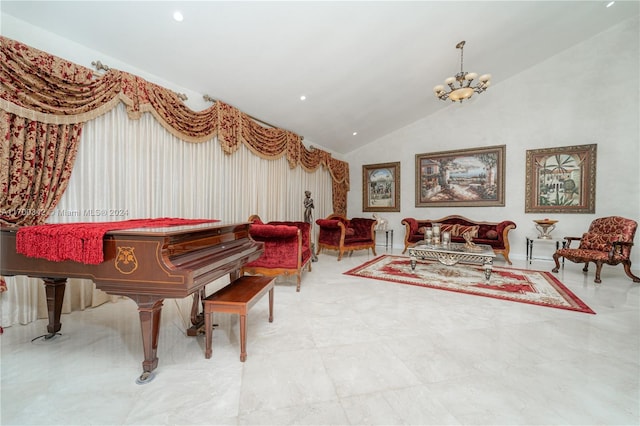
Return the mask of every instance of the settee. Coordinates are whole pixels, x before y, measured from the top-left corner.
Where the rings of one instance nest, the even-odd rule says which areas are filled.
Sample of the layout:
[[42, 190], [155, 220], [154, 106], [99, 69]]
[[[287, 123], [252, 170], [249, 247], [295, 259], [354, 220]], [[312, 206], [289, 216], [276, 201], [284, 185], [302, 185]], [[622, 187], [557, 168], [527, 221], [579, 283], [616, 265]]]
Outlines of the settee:
[[355, 250], [367, 249], [371, 248], [374, 256], [376, 255], [375, 248], [375, 227], [377, 223], [376, 219], [364, 218], [356, 218], [348, 219], [342, 215], [332, 214], [326, 218], [316, 220], [316, 223], [319, 227], [317, 254], [324, 248], [338, 251], [338, 261], [341, 261], [344, 251], [351, 252]]
[[310, 272], [312, 255], [311, 246], [311, 225], [305, 222], [285, 221], [272, 221], [265, 224], [258, 215], [252, 215], [248, 221], [252, 223], [249, 229], [250, 236], [254, 241], [264, 242], [264, 251], [260, 258], [246, 264], [242, 268], [243, 274], [268, 276], [291, 275], [297, 276], [297, 286], [296, 291], [300, 291], [302, 271], [306, 267]]
[[508, 238], [509, 230], [517, 228], [514, 222], [507, 220], [499, 222], [486, 222], [474, 221], [465, 217], [456, 215], [451, 215], [436, 220], [408, 218], [403, 219], [402, 223], [405, 227], [404, 249], [403, 253], [405, 253], [409, 246], [418, 242], [424, 239], [424, 227], [431, 227], [432, 223], [442, 223], [441, 232], [449, 231], [451, 234], [451, 241], [464, 243], [463, 232], [471, 231], [472, 241], [477, 244], [485, 244], [491, 246], [494, 252], [502, 255], [508, 264], [512, 264], [509, 258], [510, 245]]

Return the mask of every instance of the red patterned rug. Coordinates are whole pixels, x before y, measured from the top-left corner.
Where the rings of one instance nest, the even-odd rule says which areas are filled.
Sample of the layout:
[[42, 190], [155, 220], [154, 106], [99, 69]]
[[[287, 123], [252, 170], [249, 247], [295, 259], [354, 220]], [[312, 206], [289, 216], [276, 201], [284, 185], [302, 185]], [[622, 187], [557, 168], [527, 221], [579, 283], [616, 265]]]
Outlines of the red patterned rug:
[[410, 257], [384, 255], [378, 257], [344, 273], [348, 275], [451, 291], [555, 308], [595, 314], [591, 309], [549, 272], [500, 267], [494, 266], [489, 282], [485, 280], [484, 268], [480, 265], [461, 264], [448, 266], [434, 262], [418, 261], [414, 271], [411, 270]]

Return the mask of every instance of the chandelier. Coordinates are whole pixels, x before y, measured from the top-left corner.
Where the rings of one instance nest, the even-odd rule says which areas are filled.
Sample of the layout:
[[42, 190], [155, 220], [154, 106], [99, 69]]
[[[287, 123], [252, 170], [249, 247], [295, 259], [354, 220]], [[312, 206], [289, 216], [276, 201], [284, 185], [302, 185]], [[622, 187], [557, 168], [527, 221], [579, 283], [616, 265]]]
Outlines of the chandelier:
[[[461, 41], [455, 47], [460, 50], [461, 65], [460, 70], [454, 77], [450, 77], [445, 80], [445, 84], [449, 87], [445, 90], [445, 85], [438, 85], [433, 88], [436, 97], [442, 100], [450, 99], [453, 103], [457, 101], [462, 102], [463, 100], [471, 98], [474, 93], [482, 93], [490, 86], [491, 74], [483, 74], [478, 78], [478, 73], [468, 73], [463, 71], [463, 51], [466, 41]], [[472, 85], [475, 79], [479, 79], [476, 84]]]

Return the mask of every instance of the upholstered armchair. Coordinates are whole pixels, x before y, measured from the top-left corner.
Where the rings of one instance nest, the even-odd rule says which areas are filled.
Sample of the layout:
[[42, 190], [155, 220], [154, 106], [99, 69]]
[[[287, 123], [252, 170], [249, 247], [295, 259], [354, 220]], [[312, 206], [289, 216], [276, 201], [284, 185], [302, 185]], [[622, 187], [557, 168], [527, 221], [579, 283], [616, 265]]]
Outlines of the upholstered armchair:
[[256, 241], [264, 242], [264, 251], [261, 257], [243, 266], [243, 274], [271, 276], [286, 275], [297, 275], [297, 286], [296, 291], [300, 291], [302, 271], [306, 266], [308, 271], [311, 271], [311, 224], [304, 222], [282, 221], [274, 221], [264, 224], [258, 215], [253, 215], [249, 219], [252, 224], [249, 230], [250, 237]]
[[351, 252], [355, 250], [367, 249], [371, 248], [374, 256], [376, 255], [375, 248], [375, 230], [376, 220], [367, 218], [356, 218], [348, 219], [342, 215], [333, 214], [325, 219], [319, 219], [315, 221], [319, 228], [318, 245], [316, 254], [319, 254], [322, 248], [330, 249], [339, 251], [338, 261], [341, 261], [344, 251]]
[[[630, 255], [637, 226], [636, 221], [616, 216], [598, 218], [592, 222], [587, 232], [580, 237], [565, 237], [565, 243], [563, 248], [556, 251], [553, 256], [556, 266], [552, 271], [557, 273], [560, 267], [559, 260], [562, 257], [576, 263], [585, 263], [583, 271], [588, 272], [589, 262], [593, 262], [596, 266], [594, 283], [601, 283], [600, 275], [603, 264], [614, 265], [622, 263], [627, 276], [635, 282], [640, 282], [640, 277], [635, 276], [631, 271]], [[580, 241], [578, 248], [570, 248], [571, 241]]]

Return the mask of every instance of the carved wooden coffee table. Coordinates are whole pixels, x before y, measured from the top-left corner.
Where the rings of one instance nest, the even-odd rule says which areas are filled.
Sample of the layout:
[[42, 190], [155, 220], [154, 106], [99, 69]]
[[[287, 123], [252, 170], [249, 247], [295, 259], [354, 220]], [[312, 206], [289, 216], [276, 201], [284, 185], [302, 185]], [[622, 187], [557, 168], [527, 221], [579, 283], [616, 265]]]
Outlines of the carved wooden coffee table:
[[444, 265], [451, 266], [460, 262], [467, 263], [482, 264], [484, 267], [485, 277], [487, 281], [491, 278], [493, 260], [496, 256], [490, 245], [477, 244], [471, 247], [467, 247], [464, 243], [458, 243], [440, 244], [436, 245], [419, 242], [408, 248], [412, 270], [415, 270], [415, 266], [418, 258], [423, 259], [434, 259]]

